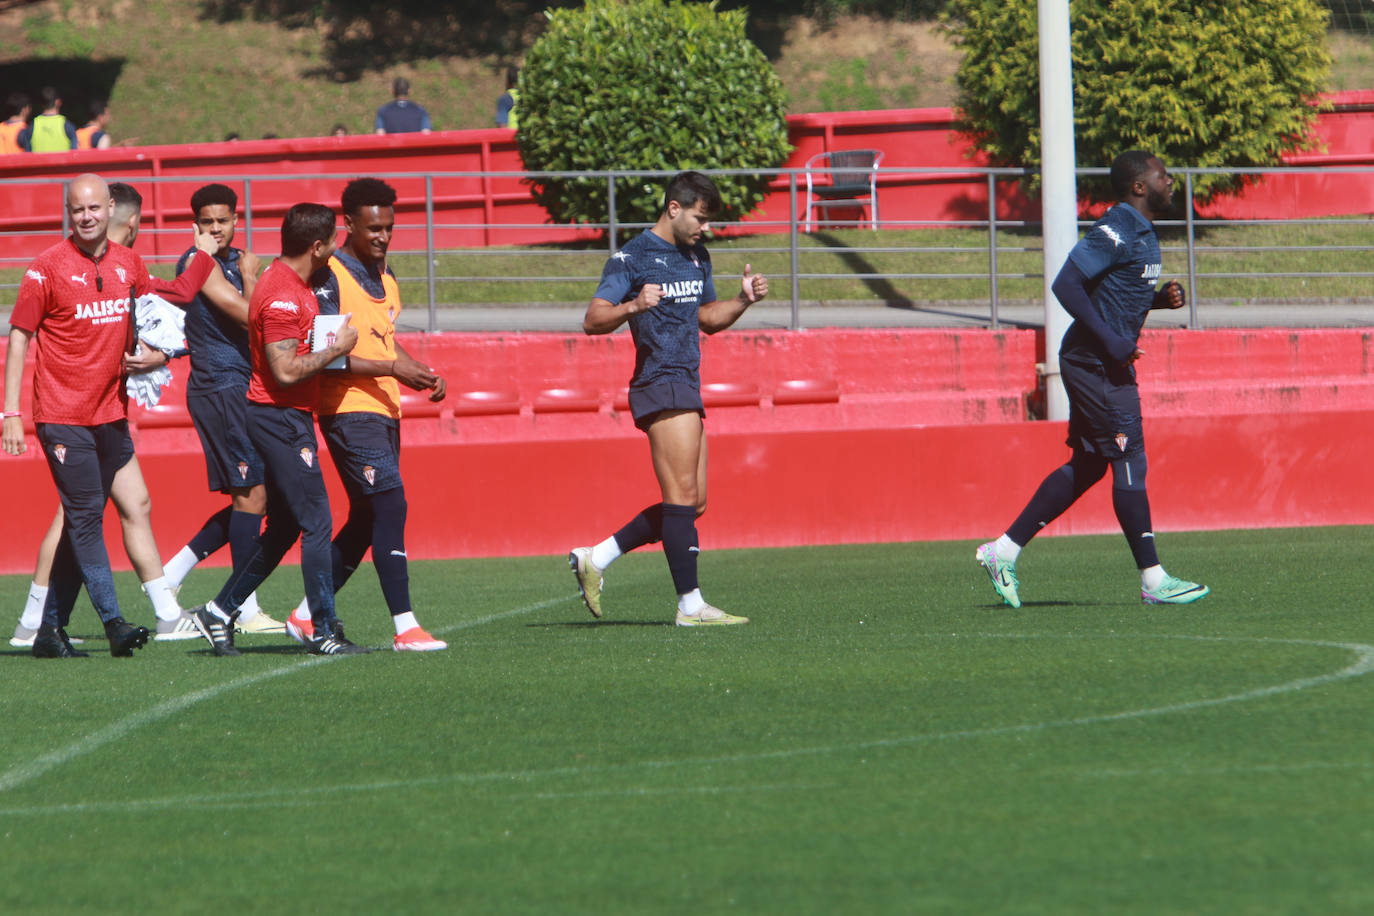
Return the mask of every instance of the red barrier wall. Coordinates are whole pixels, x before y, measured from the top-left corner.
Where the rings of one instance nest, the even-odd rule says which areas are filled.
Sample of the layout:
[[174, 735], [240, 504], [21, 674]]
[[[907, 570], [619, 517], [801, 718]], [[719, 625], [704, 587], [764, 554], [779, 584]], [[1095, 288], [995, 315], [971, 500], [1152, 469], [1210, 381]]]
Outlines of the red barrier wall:
[[[711, 507], [700, 528], [709, 548], [984, 537], [1000, 532], [1046, 473], [1066, 457], [1063, 424], [1024, 421], [1024, 399], [1035, 387], [1035, 331], [884, 329], [719, 334], [702, 344], [711, 448]], [[407, 337], [406, 347], [446, 374], [452, 395], [438, 410], [419, 400], [403, 425], [412, 558], [554, 553], [604, 536], [656, 497], [646, 444], [623, 410], [623, 389], [633, 363], [628, 336], [445, 334]], [[1360, 498], [1374, 441], [1374, 330], [1147, 331], [1140, 371], [1150, 449], [1152, 503], [1157, 530], [1374, 523], [1374, 504]], [[175, 551], [223, 500], [204, 491], [204, 472], [194, 431], [186, 426], [179, 384], [156, 414], [134, 411], [139, 457], [153, 494], [156, 535], [165, 555]], [[0, 573], [26, 573], [57, 501], [45, 465], [34, 446], [24, 458], [0, 457], [10, 513], [0, 535]], [[1103, 486], [1053, 527], [1054, 534], [1113, 532], [1117, 527]], [[331, 469], [327, 473], [337, 523], [345, 502]], [[113, 522], [111, 557], [127, 569]]]
[[[263, 176], [251, 188], [253, 224], [244, 244], [263, 253], [275, 252], [280, 217], [291, 204], [306, 199], [335, 204], [346, 181], [358, 175], [409, 173], [415, 178], [389, 178], [399, 192], [397, 250], [424, 248], [425, 177], [448, 172], [522, 172], [513, 130], [489, 129], [416, 135], [330, 137], [179, 145], [0, 157], [0, 186], [0, 234], [0, 254], [0, 259], [27, 260], [61, 237], [61, 192], [52, 185], [29, 183], [23, 179], [68, 177], [86, 170], [129, 182], [145, 191], [145, 223], [152, 231], [140, 245], [153, 258], [170, 258], [186, 250], [187, 238], [170, 230], [187, 224], [189, 193], [206, 180], [225, 181], [245, 196], [244, 177]], [[953, 129], [950, 109], [902, 109], [795, 115], [787, 118], [793, 150], [783, 167], [802, 168], [813, 153], [837, 149], [872, 148], [885, 152], [884, 168], [940, 168], [950, 170], [940, 175], [887, 173], [879, 177], [882, 221], [987, 219], [986, 178], [963, 170], [987, 164]], [[521, 176], [432, 177], [438, 247], [477, 247], [506, 244], [563, 243], [597, 234], [577, 227], [548, 225], [546, 212], [534, 202]], [[1267, 219], [1374, 213], [1374, 181], [1366, 174], [1268, 175], [1243, 193], [1199, 210], [1206, 217]], [[1287, 158], [1292, 165], [1374, 165], [1374, 91], [1333, 94], [1331, 110], [1320, 114], [1314, 133], [1319, 149]], [[758, 231], [782, 231], [791, 211], [783, 179], [750, 217]], [[998, 183], [999, 218], [1039, 220], [1039, 204], [1022, 196], [1013, 180]], [[149, 178], [177, 179], [176, 183], [148, 185]], [[302, 179], [294, 176], [314, 174], [339, 177]]]

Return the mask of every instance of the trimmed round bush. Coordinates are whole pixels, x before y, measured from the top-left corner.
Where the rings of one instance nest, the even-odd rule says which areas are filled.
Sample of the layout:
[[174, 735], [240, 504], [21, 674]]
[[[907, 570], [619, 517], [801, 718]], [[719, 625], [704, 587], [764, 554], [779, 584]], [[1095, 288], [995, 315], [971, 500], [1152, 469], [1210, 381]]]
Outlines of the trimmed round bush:
[[[762, 52], [745, 36], [745, 10], [717, 11], [714, 4], [656, 0], [589, 0], [583, 8], [548, 11], [548, 28], [528, 52], [520, 76], [520, 121], [517, 139], [524, 166], [533, 171], [752, 169], [779, 167], [789, 151], [782, 84]], [[602, 222], [608, 216], [606, 180], [600, 179], [533, 181], [534, 195], [555, 223]], [[627, 178], [616, 180], [616, 219], [625, 222], [653, 222], [662, 208], [663, 179]], [[725, 203], [720, 219], [731, 220], [750, 212], [762, 199], [769, 179], [755, 176], [714, 176]]]
[[[1279, 165], [1283, 154], [1308, 147], [1308, 131], [1316, 117], [1315, 99], [1324, 88], [1331, 62], [1325, 48], [1326, 9], [1312, 0], [1077, 0], [1071, 6], [1076, 153], [1079, 166], [1107, 166], [1120, 151], [1139, 147], [1155, 152], [1169, 165], [1231, 167]], [[995, 165], [1040, 168], [1040, 141], [1037, 0], [952, 0], [946, 20], [965, 55], [958, 71], [960, 126]], [[1196, 176], [1193, 187], [1201, 200], [1238, 187], [1243, 180], [1229, 176]], [[1084, 189], [1103, 197], [1106, 183], [1088, 182]]]

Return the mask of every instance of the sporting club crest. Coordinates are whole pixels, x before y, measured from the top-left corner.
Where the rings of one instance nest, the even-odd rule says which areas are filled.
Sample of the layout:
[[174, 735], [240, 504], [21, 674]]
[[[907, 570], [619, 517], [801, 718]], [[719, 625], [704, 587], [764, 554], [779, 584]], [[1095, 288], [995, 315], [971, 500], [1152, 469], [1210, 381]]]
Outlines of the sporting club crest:
[[1120, 451], [1124, 452], [1127, 446], [1128, 438], [1124, 433], [1117, 433], [1114, 438], [1115, 443]]
[[242, 480], [246, 480], [248, 470], [248, 466], [246, 462], [240, 461], [236, 466]]
[[363, 474], [368, 484], [373, 486], [375, 483], [375, 468], [369, 465], [363, 467]]
[[314, 454], [312, 449], [308, 447], [305, 447], [300, 450], [300, 455], [301, 459], [307, 467], [312, 467], [313, 465]]
[[56, 444], [53, 448], [53, 455], [60, 464], [65, 464], [66, 448], [64, 444]]

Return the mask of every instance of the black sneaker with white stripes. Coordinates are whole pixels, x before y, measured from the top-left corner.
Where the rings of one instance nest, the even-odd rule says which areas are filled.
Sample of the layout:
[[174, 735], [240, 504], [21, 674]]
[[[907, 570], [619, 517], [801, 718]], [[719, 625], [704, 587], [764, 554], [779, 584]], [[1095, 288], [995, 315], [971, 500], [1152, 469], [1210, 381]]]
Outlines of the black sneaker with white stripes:
[[208, 609], [204, 604], [186, 612], [202, 635], [210, 644], [215, 656], [238, 656], [242, 654], [234, 647], [234, 629], [232, 621], [226, 621]]
[[365, 654], [371, 652], [370, 648], [355, 644], [346, 638], [342, 623], [336, 619], [316, 628], [315, 634], [306, 642], [308, 653], [318, 655], [338, 655]]

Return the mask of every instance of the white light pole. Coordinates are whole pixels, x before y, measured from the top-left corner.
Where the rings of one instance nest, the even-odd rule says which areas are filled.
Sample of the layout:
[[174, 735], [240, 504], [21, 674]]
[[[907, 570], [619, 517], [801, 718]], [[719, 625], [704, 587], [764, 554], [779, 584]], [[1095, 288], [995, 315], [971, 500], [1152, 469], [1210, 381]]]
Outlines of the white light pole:
[[1059, 372], [1058, 352], [1060, 341], [1072, 320], [1051, 292], [1053, 280], [1078, 238], [1069, 0], [1038, 0], [1042, 181], [1042, 205], [1045, 319], [1045, 354], [1044, 367], [1048, 419], [1065, 420], [1068, 416], [1068, 403]]

